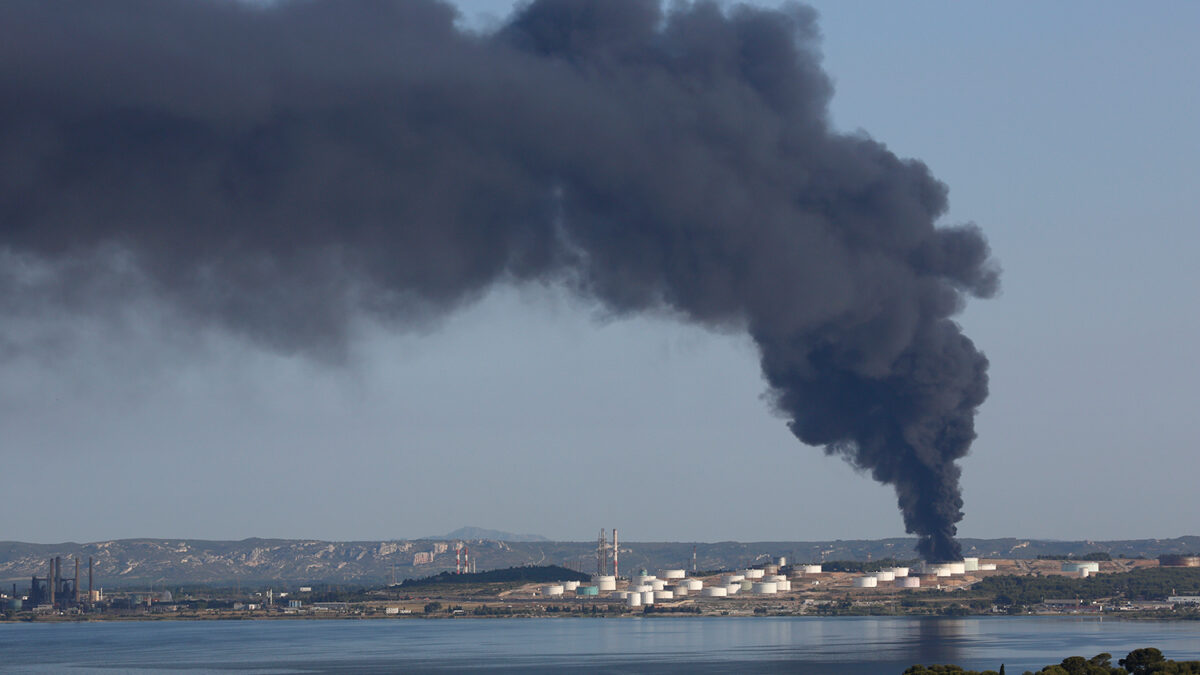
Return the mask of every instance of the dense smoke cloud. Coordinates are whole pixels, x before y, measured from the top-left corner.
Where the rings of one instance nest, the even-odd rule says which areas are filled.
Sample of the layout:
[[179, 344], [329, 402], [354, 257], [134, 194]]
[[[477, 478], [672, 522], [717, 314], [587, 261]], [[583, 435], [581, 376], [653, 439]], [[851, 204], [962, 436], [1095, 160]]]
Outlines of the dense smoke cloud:
[[618, 312], [664, 311], [697, 324], [745, 329], [756, 342], [773, 399], [799, 439], [838, 454], [896, 489], [905, 522], [926, 558], [956, 558], [955, 525], [962, 517], [957, 465], [974, 437], [972, 417], [987, 393], [986, 360], [951, 320], [968, 295], [989, 296], [998, 282], [985, 240], [974, 227], [934, 227], [947, 205], [946, 188], [918, 161], [900, 159], [872, 139], [833, 133], [826, 116], [832, 86], [820, 66], [815, 15], [805, 7], [722, 9], [712, 2], [673, 4], [665, 11], [653, 0], [542, 0], [524, 6], [495, 31], [482, 34], [456, 29], [454, 9], [433, 0], [303, 1], [250, 5], [224, 0], [11, 0], [0, 4], [0, 312], [11, 319], [34, 305], [119, 307], [135, 293], [152, 294], [198, 324], [218, 325], [273, 349], [318, 353], [345, 343], [349, 323], [358, 315], [401, 324], [419, 312], [447, 311], [498, 283], [545, 279], [566, 285]]

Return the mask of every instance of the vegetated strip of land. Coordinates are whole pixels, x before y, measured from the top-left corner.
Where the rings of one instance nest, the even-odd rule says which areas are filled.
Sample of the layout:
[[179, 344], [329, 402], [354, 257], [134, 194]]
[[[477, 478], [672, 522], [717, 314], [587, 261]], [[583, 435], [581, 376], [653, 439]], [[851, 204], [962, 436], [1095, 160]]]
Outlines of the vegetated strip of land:
[[[1200, 675], [1200, 661], [1176, 661], [1167, 659], [1158, 648], [1148, 647], [1133, 650], [1119, 660], [1115, 667], [1112, 663], [1113, 656], [1107, 652], [1088, 658], [1073, 656], [1065, 658], [1058, 664], [1048, 665], [1037, 671], [1025, 671], [1023, 675], [1126, 675], [1132, 673], [1140, 675]], [[938, 675], [947, 674], [970, 675], [1007, 675], [1004, 664], [997, 670], [969, 671], [955, 665], [937, 665], [927, 666], [916, 664], [905, 670], [902, 675]]]

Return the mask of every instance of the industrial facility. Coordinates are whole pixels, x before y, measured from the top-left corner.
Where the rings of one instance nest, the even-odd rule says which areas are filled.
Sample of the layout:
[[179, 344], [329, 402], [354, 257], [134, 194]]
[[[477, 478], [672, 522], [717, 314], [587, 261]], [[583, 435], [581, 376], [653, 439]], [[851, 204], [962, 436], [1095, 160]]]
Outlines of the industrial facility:
[[58, 556], [48, 559], [48, 574], [44, 577], [32, 576], [28, 594], [23, 597], [18, 595], [15, 583], [7, 604], [10, 611], [22, 611], [27, 601], [29, 609], [59, 610], [89, 606], [102, 600], [101, 592], [94, 588], [94, 562], [92, 557], [88, 557], [87, 582], [87, 593], [83, 593], [80, 584], [80, 558], [73, 558], [74, 566], [73, 576], [63, 575], [62, 558]]

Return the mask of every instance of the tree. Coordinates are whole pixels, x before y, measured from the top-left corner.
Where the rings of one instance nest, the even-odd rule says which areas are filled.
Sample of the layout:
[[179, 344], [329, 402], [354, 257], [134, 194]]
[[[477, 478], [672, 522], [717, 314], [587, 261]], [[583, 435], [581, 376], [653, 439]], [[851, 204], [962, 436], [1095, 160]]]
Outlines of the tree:
[[1165, 662], [1165, 658], [1160, 650], [1156, 648], [1150, 647], [1148, 648], [1142, 648], [1131, 651], [1125, 658], [1119, 660], [1119, 665], [1125, 668], [1128, 673], [1141, 674], [1151, 673], [1154, 666]]
[[424, 612], [427, 614], [431, 614], [439, 611], [442, 607], [441, 603], [436, 601], [428, 602], [424, 607]]

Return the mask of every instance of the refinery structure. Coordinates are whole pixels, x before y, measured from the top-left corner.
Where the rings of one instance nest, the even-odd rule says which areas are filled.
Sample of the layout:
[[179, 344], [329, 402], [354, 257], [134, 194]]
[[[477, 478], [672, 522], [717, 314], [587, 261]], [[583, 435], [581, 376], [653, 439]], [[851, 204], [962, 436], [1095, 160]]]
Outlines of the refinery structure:
[[85, 594], [81, 587], [79, 558], [73, 558], [73, 574], [69, 576], [63, 573], [63, 560], [61, 555], [48, 559], [48, 571], [45, 577], [32, 576], [28, 594], [24, 596], [18, 595], [16, 583], [12, 587], [12, 594], [7, 597], [6, 608], [10, 611], [21, 611], [27, 608], [33, 610], [57, 610], [78, 609], [91, 606], [103, 600], [103, 593], [94, 586], [94, 560], [89, 555], [87, 570], [87, 589]]

